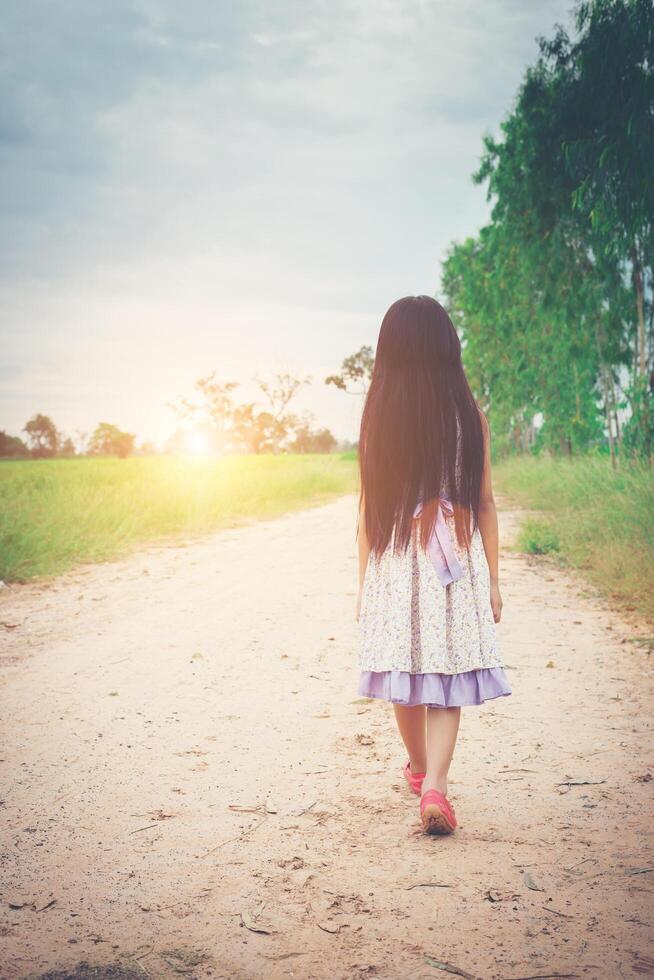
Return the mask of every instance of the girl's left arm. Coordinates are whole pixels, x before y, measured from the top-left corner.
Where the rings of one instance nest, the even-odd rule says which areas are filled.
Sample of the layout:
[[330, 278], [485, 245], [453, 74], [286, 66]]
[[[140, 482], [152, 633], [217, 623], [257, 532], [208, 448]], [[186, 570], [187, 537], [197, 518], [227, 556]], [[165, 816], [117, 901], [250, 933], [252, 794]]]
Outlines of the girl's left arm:
[[359, 568], [359, 585], [356, 612], [356, 620], [359, 621], [363, 584], [369, 557], [370, 549], [366, 531], [365, 518], [365, 501], [363, 495], [360, 504], [357, 530], [358, 544]]

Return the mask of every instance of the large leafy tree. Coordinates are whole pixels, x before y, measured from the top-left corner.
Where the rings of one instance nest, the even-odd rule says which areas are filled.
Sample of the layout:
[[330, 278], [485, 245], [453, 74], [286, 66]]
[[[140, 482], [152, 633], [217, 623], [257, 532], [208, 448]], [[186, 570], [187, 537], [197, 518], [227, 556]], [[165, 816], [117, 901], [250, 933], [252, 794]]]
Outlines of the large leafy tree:
[[443, 286], [464, 338], [466, 365], [485, 401], [502, 423], [507, 439], [527, 430], [536, 411], [545, 419], [538, 440], [567, 453], [600, 439], [603, 420], [612, 450], [622, 437], [617, 408], [622, 394], [637, 425], [642, 451], [651, 454], [651, 415], [646, 381], [651, 368], [653, 167], [654, 149], [654, 8], [643, 0], [594, 0], [577, 6], [574, 41], [560, 28], [552, 40], [540, 39], [540, 58], [527, 72], [512, 111], [502, 124], [500, 139], [485, 138], [483, 159], [474, 179], [488, 184], [488, 197], [493, 203], [490, 225], [475, 239], [452, 247], [444, 265]]

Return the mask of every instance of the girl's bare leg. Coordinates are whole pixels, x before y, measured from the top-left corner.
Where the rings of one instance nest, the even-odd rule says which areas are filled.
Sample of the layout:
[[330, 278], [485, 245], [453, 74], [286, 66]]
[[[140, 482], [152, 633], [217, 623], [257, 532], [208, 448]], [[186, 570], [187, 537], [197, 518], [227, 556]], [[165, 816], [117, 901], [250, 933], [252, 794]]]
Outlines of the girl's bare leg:
[[409, 757], [412, 773], [426, 773], [427, 758], [426, 747], [426, 724], [425, 715], [426, 709], [424, 705], [418, 705], [410, 707], [397, 704], [393, 704], [397, 725]]
[[426, 723], [427, 763], [425, 770], [426, 774], [422, 787], [422, 794], [431, 789], [435, 789], [447, 795], [447, 776], [454, 752], [458, 733], [461, 711], [461, 707], [430, 707], [425, 710], [427, 714]]

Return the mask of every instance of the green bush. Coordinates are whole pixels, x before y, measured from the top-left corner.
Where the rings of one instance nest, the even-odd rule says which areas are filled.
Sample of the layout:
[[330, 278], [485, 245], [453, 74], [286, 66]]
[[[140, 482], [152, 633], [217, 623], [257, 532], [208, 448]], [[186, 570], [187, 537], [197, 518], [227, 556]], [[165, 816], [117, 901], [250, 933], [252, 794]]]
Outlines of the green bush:
[[532, 554], [547, 554], [560, 551], [560, 546], [557, 532], [552, 524], [531, 519], [527, 519], [521, 526], [517, 541], [518, 546], [522, 551]]

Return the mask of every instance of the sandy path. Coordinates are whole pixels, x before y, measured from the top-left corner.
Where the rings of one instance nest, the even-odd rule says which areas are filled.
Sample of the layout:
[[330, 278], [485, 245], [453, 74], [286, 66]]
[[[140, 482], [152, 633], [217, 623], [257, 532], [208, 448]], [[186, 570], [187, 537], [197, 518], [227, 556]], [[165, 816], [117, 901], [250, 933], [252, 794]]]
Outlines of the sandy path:
[[[428, 961], [429, 956], [478, 978], [581, 976], [616, 978], [654, 972], [651, 919], [654, 866], [650, 772], [652, 675], [644, 628], [609, 609], [606, 602], [572, 576], [504, 550], [502, 558], [504, 616], [498, 630], [514, 695], [464, 710], [449, 791], [461, 825], [451, 838], [427, 838], [418, 830], [417, 803], [398, 775], [404, 760], [388, 704], [357, 701], [354, 498], [348, 497], [320, 508], [220, 534], [185, 547], [148, 550], [133, 558], [64, 575], [47, 589], [33, 585], [3, 590], [0, 599], [3, 723], [0, 975], [9, 980], [81, 962], [125, 964], [125, 976], [216, 978], [414, 978], [451, 976]], [[500, 510], [502, 541], [509, 544], [517, 512]]]

